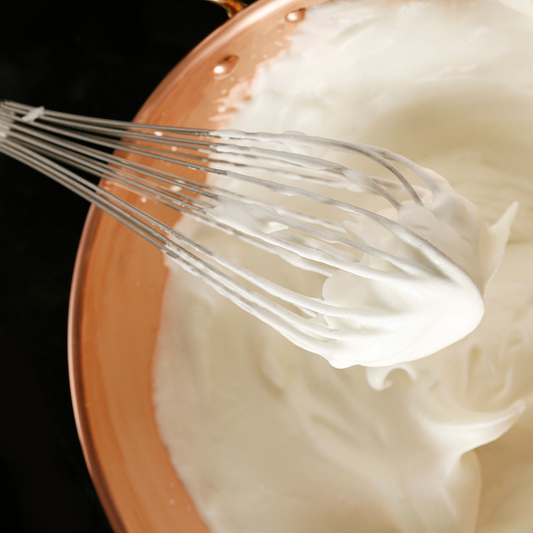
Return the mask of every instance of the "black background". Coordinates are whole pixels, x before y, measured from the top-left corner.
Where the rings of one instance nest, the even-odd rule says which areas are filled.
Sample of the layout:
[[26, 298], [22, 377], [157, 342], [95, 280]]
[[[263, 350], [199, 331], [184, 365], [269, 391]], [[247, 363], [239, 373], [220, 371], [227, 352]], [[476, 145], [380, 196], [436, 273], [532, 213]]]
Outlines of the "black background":
[[[110, 533], [110, 528], [96, 496], [84, 462], [74, 423], [68, 381], [67, 354], [67, 316], [70, 285], [77, 247], [88, 205], [50, 180], [0, 154], [0, 346], [1, 352], [0, 417], [0, 532]], [[202, 39], [226, 20], [224, 9], [202, 0], [145, 0], [140, 3], [119, 4], [115, 1], [95, 1], [78, 3], [29, 2], [4, 2], [0, 12], [0, 97], [55, 110], [125, 120], [131, 119], [151, 92], [175, 64]]]

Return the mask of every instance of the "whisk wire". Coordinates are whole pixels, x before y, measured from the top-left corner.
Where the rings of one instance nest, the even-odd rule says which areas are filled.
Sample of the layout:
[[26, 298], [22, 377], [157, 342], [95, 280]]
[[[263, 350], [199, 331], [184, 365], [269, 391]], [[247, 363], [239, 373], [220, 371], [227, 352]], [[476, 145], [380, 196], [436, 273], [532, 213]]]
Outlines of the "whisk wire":
[[[231, 182], [239, 181], [281, 197], [296, 197], [376, 224], [407, 245], [416, 246], [422, 255], [449, 261], [440, 251], [410, 229], [383, 215], [317, 191], [315, 185], [373, 194], [399, 212], [404, 205], [390, 193], [404, 191], [415, 205], [423, 206], [418, 192], [389, 160], [401, 163], [415, 173], [430, 190], [437, 191], [439, 185], [417, 165], [384, 149], [292, 134], [283, 135], [181, 128], [96, 119], [60, 113], [3, 101], [0, 105], [0, 151], [45, 174], [114, 217], [176, 261], [186, 270], [201, 277], [216, 290], [246, 310], [277, 329], [296, 344], [313, 351], [328, 339], [342, 340], [354, 335], [353, 331], [328, 326], [328, 317], [358, 319], [362, 325], [376, 318], [376, 312], [337, 305], [288, 289], [237, 264], [164, 223], [110, 188], [110, 183], [139, 197], [142, 203], [157, 202], [265, 251], [278, 255], [287, 262], [326, 277], [342, 272], [393, 285], [430, 274], [426, 265], [376, 247], [354, 237], [344, 222], [310, 215], [305, 212], [232, 190]], [[315, 148], [355, 152], [371, 159], [392, 173], [393, 179], [377, 178], [308, 153]], [[178, 172], [179, 168], [204, 175], [217, 175], [216, 184], [190, 179]], [[105, 181], [97, 184], [64, 167], [64, 164]], [[361, 257], [372, 257], [392, 267], [383, 269], [362, 261]], [[258, 176], [266, 172], [277, 178], [275, 182]], [[294, 186], [292, 182], [311, 185], [310, 189]], [[251, 212], [255, 222], [243, 225], [242, 220], [248, 220]], [[102, 148], [115, 151], [111, 154], [102, 152]], [[158, 160], [155, 166], [145, 162]]]
[[[235, 172], [182, 161], [173, 157], [160, 156], [159, 160], [204, 172], [214, 173], [257, 185], [286, 194], [298, 195], [318, 203], [333, 205], [338, 208], [358, 215], [362, 215], [379, 223], [394, 233], [403, 229], [390, 220], [375, 213], [347, 203], [333, 200], [329, 197], [309, 191]], [[342, 262], [308, 246], [298, 246], [293, 242], [256, 232], [255, 237], [281, 249], [285, 249], [313, 262], [307, 264], [313, 270], [317, 271], [317, 265], [322, 263], [375, 279], [383, 279], [383, 273], [356, 263]], [[304, 219], [292, 211], [292, 219], [269, 213], [272, 220], [300, 231], [313, 231], [319, 239], [355, 248], [364, 253], [378, 255], [406, 271], [414, 269], [419, 270], [414, 263], [406, 261], [360, 242], [340, 236], [330, 231], [313, 228], [298, 221]], [[61, 154], [65, 156], [64, 148], [110, 162], [115, 161], [124, 167], [124, 161], [63, 139], [32, 131], [30, 134], [49, 143], [61, 145]], [[166, 174], [174, 181], [179, 180], [179, 186], [220, 203], [222, 193], [227, 197], [227, 191], [219, 189], [215, 193], [210, 187], [198, 187], [198, 183], [172, 174]], [[91, 135], [86, 141], [117, 150], [124, 150], [143, 157], [153, 157], [152, 152], [121, 142], [110, 142]], [[119, 184], [137, 193], [141, 190], [146, 194], [155, 192], [152, 185], [148, 188], [132, 189], [132, 181], [122, 177]], [[129, 167], [138, 165], [144, 174], [157, 179], [162, 179], [161, 173], [150, 172], [147, 167], [135, 163]], [[117, 175], [103, 169], [96, 175], [101, 175], [104, 170], [107, 179], [117, 182]], [[185, 205], [167, 195], [165, 200], [170, 201], [178, 210]], [[39, 148], [46, 147], [51, 154], [58, 158], [58, 151], [37, 142]], [[275, 208], [257, 201], [243, 200], [267, 208]], [[22, 126], [13, 126], [15, 132], [26, 131]], [[321, 268], [318, 272], [327, 275], [332, 272]], [[318, 219], [307, 217], [307, 221], [316, 223]], [[84, 138], [75, 133], [73, 138]], [[316, 165], [317, 158], [313, 158], [312, 163]], [[388, 273], [387, 278], [392, 281], [392, 277]], [[43, 129], [56, 130], [45, 126]], [[202, 215], [206, 215], [206, 211], [202, 210]], [[225, 226], [225, 232], [231, 231]], [[157, 201], [164, 201], [162, 196]], [[295, 159], [301, 160], [301, 155]], [[154, 142], [153, 136], [149, 141]], [[341, 166], [332, 164], [336, 168]]]

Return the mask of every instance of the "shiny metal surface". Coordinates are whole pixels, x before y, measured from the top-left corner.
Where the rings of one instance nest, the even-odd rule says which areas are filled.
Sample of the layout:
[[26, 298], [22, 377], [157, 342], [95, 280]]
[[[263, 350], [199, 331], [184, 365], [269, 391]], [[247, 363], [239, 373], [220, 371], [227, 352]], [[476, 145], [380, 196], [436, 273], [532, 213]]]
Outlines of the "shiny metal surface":
[[225, 9], [227, 13], [229, 18], [233, 17], [234, 15], [243, 10], [246, 6], [246, 4], [240, 0], [207, 0], [213, 3], [220, 5]]

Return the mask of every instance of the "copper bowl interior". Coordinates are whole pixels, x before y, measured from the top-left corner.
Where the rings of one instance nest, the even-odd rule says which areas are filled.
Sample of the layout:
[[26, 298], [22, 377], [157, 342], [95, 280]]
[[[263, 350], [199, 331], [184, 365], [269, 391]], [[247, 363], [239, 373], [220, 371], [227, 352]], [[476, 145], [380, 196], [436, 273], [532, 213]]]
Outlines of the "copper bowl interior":
[[[152, 404], [152, 360], [160, 316], [161, 301], [167, 275], [161, 253], [114, 219], [92, 207], [87, 220], [79, 249], [72, 290], [69, 325], [69, 358], [71, 386], [77, 426], [90, 473], [112, 526], [117, 533], [208, 532], [174, 470], [158, 434]], [[260, 0], [234, 17], [212, 34], [167, 75], [136, 116], [138, 122], [213, 128], [222, 127], [232, 108], [221, 109], [222, 102], [229, 96], [235, 101], [245, 98], [250, 80], [258, 63], [276, 55], [287, 45], [286, 37], [294, 30], [304, 7], [314, 4], [319, 0]], [[172, 223], [177, 218], [160, 205], [152, 204], [150, 208], [153, 215]]]

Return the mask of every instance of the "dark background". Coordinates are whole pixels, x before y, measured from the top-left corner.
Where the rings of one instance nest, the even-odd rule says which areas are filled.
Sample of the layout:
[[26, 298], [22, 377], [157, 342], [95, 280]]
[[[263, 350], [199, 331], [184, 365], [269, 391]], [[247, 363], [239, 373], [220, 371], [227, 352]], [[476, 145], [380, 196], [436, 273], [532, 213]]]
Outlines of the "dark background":
[[[69, 292], [77, 246], [89, 205], [55, 183], [0, 154], [0, 348], [1, 352], [0, 421], [0, 532], [105, 533], [111, 531], [87, 472], [75, 428], [68, 382], [67, 353], [67, 317]], [[131, 119], [158, 83], [181, 58], [214, 29], [226, 20], [224, 9], [202, 0], [145, 0], [125, 7], [117, 1], [96, 1], [76, 3], [5, 1], [0, 11], [0, 99], [8, 99], [61, 111], [126, 120]]]

